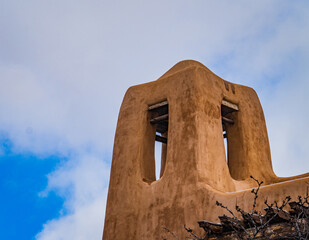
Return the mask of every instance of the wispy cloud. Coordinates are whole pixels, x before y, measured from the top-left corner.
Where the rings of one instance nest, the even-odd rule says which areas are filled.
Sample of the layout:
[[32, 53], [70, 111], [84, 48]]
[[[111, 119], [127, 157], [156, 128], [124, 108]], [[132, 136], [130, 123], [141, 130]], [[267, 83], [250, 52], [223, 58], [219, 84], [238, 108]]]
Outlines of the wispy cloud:
[[54, 191], [67, 200], [64, 207], [65, 212], [62, 212], [60, 218], [52, 220], [44, 224], [42, 232], [37, 235], [37, 239], [97, 239], [102, 233], [102, 227], [104, 220], [104, 216], [109, 175], [108, 167], [101, 159], [87, 155], [77, 158], [73, 158], [48, 176], [49, 182], [47, 187], [44, 191], [40, 193], [40, 197], [46, 197], [50, 191]]

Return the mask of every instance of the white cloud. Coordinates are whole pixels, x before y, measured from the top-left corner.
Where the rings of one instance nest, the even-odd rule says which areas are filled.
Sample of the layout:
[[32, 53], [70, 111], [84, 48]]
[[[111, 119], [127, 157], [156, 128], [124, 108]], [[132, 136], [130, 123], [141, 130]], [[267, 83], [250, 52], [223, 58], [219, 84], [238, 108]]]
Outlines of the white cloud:
[[91, 202], [84, 206], [80, 207], [72, 214], [63, 216], [62, 218], [49, 221], [42, 227], [44, 227], [43, 231], [39, 233], [36, 237], [36, 239], [53, 240], [58, 239], [56, 240], [74, 239], [78, 240], [91, 239], [101, 239], [103, 231], [104, 212], [106, 201], [105, 203], [106, 198], [103, 194], [107, 194], [105, 192], [93, 202]]
[[279, 85], [276, 90], [275, 96], [267, 98], [270, 100], [265, 106], [266, 112], [268, 117], [267, 121], [269, 134], [271, 141], [271, 148], [272, 152], [274, 169], [282, 175], [285, 176], [289, 176], [308, 172], [309, 168], [309, 164], [308, 160], [309, 156], [308, 148], [309, 144], [308, 135], [309, 131], [307, 127], [307, 120], [309, 117], [309, 113], [307, 93], [307, 89], [309, 89], [309, 82], [306, 76], [309, 76], [309, 71], [303, 70], [302, 75], [295, 73], [289, 75], [288, 78]]
[[[306, 96], [309, 54], [308, 31], [308, 3], [304, 1], [231, 1], [129, 1], [37, 1], [9, 1], [0, 3], [0, 114], [0, 132], [6, 132], [12, 141], [14, 152], [29, 152], [39, 155], [66, 155], [70, 160], [50, 175], [47, 188], [42, 194], [54, 191], [65, 199], [65, 214], [46, 223], [37, 239], [80, 239], [96, 239], [102, 232], [104, 211], [109, 168], [104, 162], [109, 162], [111, 153], [118, 112], [125, 90], [132, 85], [155, 80], [177, 62], [184, 59], [199, 60], [220, 76], [230, 81], [254, 87], [260, 95], [267, 119], [275, 169], [279, 175], [288, 175], [309, 171], [306, 161], [309, 157], [306, 122], [309, 116]], [[298, 166], [292, 166], [296, 161]]]
[[62, 214], [60, 218], [52, 220], [43, 225], [43, 230], [35, 237], [40, 240], [59, 239], [100, 239], [103, 231], [104, 214], [105, 210], [107, 190], [108, 186], [109, 173], [108, 166], [99, 158], [87, 155], [71, 159], [54, 172], [49, 175], [49, 179], [47, 189], [41, 193], [41, 197], [46, 197], [50, 191], [54, 191], [63, 197], [67, 199], [65, 203], [64, 209], [66, 213]]

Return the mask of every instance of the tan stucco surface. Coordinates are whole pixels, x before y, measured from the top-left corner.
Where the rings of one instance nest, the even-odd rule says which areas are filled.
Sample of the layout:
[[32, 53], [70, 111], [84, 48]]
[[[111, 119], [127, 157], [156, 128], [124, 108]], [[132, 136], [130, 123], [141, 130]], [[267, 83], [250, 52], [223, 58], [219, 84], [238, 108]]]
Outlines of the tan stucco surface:
[[[256, 186], [250, 175], [264, 182], [258, 201], [258, 208], [264, 208], [263, 203], [266, 197], [270, 201], [283, 199], [287, 194], [294, 198], [305, 193], [308, 174], [289, 178], [280, 178], [273, 173], [268, 136], [263, 111], [256, 93], [252, 88], [226, 82], [200, 63], [195, 61], [181, 61], [156, 81], [129, 88], [125, 96], [120, 110], [115, 138], [109, 190], [103, 236], [103, 240], [150, 239], [161, 239], [162, 227], [166, 227], [178, 235], [179, 239], [185, 239], [184, 223], [198, 232], [197, 220], [205, 220], [218, 222], [218, 216], [226, 212], [214, 204], [218, 200], [233, 209], [236, 203], [245, 209], [252, 208], [250, 189]], [[154, 164], [154, 150], [155, 128], [150, 124], [148, 106], [165, 100], [168, 101], [169, 110], [168, 141], [166, 152], [166, 162], [163, 175], [159, 180], [155, 181]], [[228, 128], [229, 160], [227, 164], [222, 133], [221, 104], [223, 99], [238, 105], [239, 111], [233, 116], [236, 123]]]

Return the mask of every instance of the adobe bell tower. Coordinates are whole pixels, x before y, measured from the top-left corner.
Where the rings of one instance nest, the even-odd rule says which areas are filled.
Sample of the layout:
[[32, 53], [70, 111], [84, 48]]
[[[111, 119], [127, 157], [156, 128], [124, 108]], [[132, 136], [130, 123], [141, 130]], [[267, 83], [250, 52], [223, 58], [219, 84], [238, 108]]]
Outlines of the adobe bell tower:
[[[125, 96], [120, 110], [115, 138], [104, 229], [103, 240], [138, 240], [161, 239], [162, 226], [172, 230], [180, 239], [184, 239], [183, 224], [194, 227], [197, 221], [203, 219], [216, 222], [218, 216], [223, 214], [223, 210], [215, 206], [216, 199], [233, 207], [236, 201], [245, 209], [250, 207], [250, 190], [255, 185], [250, 175], [264, 182], [258, 204], [263, 203], [263, 195], [271, 201], [278, 200], [287, 195], [296, 196], [304, 192], [308, 174], [289, 178], [279, 178], [273, 172], [267, 131], [263, 111], [256, 92], [251, 88], [231, 83], [220, 78], [199, 62], [193, 61], [183, 61], [178, 63], [156, 81], [129, 88]], [[156, 180], [154, 150], [155, 140], [162, 144], [162, 152], [160, 178]]]

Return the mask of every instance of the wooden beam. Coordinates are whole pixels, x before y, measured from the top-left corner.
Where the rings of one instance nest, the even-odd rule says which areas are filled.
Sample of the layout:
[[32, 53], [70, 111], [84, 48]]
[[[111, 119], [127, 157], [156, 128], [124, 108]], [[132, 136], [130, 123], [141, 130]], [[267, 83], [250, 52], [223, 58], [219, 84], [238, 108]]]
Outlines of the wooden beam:
[[165, 120], [168, 120], [168, 114], [166, 114], [150, 119], [150, 123], [153, 124], [155, 124]]
[[222, 115], [222, 122], [232, 124], [234, 124], [234, 121], [233, 120], [226, 117], [223, 117]]
[[157, 135], [156, 134], [155, 140], [160, 142], [163, 143], [167, 144], [167, 138]]
[[168, 101], [167, 100], [159, 103], [157, 103], [148, 107], [148, 110], [151, 111], [161, 107], [166, 106], [168, 105]]
[[222, 101], [222, 105], [223, 105], [236, 111], [238, 111], [239, 110], [238, 105], [235, 104], [223, 99]]

